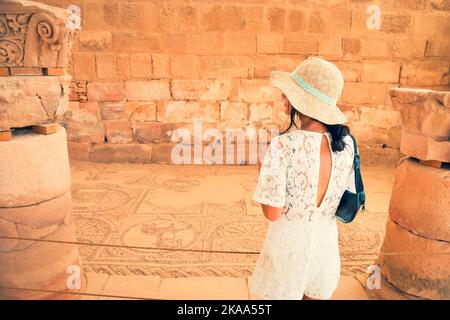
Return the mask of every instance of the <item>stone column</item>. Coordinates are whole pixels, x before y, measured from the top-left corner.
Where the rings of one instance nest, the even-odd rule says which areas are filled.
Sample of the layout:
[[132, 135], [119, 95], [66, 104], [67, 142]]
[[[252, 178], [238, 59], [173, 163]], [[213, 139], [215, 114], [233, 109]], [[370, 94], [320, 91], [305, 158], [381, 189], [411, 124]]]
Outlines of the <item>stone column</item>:
[[381, 273], [390, 283], [405, 293], [426, 299], [450, 299], [450, 173], [449, 169], [450, 155], [450, 92], [440, 92], [416, 89], [393, 89], [390, 93], [395, 108], [401, 111], [403, 129], [400, 150], [406, 157], [398, 165], [389, 208], [389, 219], [387, 224], [385, 237], [378, 262], [381, 266]]
[[0, 7], [0, 49], [4, 54], [0, 55], [0, 130], [9, 134], [0, 139], [0, 150], [0, 299], [72, 299], [80, 296], [68, 292], [82, 292], [86, 286], [77, 245], [72, 217], [72, 203], [70, 191], [70, 170], [68, 156], [66, 130], [55, 123], [59, 116], [63, 114], [68, 103], [70, 76], [66, 75], [68, 57], [75, 32], [67, 28], [65, 23], [69, 17], [69, 12], [30, 1], [5, 0]]

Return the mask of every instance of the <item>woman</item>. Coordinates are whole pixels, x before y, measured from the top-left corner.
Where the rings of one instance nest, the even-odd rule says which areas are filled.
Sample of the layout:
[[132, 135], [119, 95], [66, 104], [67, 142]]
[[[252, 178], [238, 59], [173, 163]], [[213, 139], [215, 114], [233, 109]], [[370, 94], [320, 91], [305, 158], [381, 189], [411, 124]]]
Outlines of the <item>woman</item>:
[[340, 262], [338, 242], [338, 233], [335, 213], [345, 189], [355, 192], [353, 164], [354, 151], [349, 128], [342, 124], [348, 120], [335, 104], [342, 92], [344, 81], [342, 74], [334, 64], [320, 58], [309, 58], [304, 61], [291, 73], [275, 71], [271, 75], [271, 84], [282, 91], [282, 96], [290, 116], [290, 125], [283, 134], [272, 138], [260, 169], [260, 173], [253, 199], [261, 204], [265, 216], [270, 222], [266, 238], [254, 272], [250, 280], [250, 289], [255, 295], [265, 299], [329, 299], [337, 286], [340, 274]]

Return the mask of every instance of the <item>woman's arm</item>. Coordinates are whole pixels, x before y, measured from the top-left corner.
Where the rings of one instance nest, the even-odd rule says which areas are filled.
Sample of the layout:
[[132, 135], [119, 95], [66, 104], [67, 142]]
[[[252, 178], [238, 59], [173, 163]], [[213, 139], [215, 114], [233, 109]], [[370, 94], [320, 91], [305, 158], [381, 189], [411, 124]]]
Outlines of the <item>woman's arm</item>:
[[[261, 207], [265, 217], [269, 220], [271, 221], [275, 221], [279, 219], [283, 211], [284, 207], [273, 207], [269, 205], [261, 203], [260, 201]], [[258, 167], [258, 174], [260, 174], [261, 170], [262, 164], [260, 160], [260, 157], [258, 157], [257, 165]], [[270, 144], [269, 147], [270, 149]]]
[[279, 219], [283, 211], [283, 208], [273, 207], [268, 205], [262, 204], [261, 205], [262, 209], [264, 214], [267, 219], [273, 222]]

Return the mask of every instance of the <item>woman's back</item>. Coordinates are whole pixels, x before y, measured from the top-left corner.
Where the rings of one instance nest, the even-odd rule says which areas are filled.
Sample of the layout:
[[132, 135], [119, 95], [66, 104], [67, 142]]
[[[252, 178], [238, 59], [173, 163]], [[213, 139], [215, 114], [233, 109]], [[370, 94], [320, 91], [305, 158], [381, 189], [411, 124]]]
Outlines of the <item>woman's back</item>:
[[289, 219], [301, 219], [310, 221], [325, 218], [333, 218], [342, 195], [346, 189], [354, 191], [354, 179], [353, 162], [354, 152], [351, 137], [347, 136], [343, 139], [346, 143], [344, 151], [332, 152], [331, 147], [331, 134], [327, 132], [323, 134], [315, 131], [299, 130], [294, 130], [273, 138], [261, 170], [261, 177], [254, 195], [255, 201], [264, 200], [275, 203], [275, 206], [284, 207], [283, 213]]
[[316, 206], [319, 207], [327, 191], [332, 171], [332, 151], [330, 147], [329, 141], [326, 135], [324, 134], [321, 139], [320, 156], [320, 169], [318, 181], [319, 181], [317, 190], [317, 201]]

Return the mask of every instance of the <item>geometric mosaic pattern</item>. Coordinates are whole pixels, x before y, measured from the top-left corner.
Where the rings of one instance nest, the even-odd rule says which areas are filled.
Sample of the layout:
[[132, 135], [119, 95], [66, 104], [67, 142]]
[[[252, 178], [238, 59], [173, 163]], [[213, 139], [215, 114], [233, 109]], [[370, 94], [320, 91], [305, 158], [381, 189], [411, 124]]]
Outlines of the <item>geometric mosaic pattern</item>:
[[[187, 166], [144, 164], [115, 164], [72, 162], [72, 192], [77, 240], [87, 244], [79, 247], [85, 271], [118, 275], [157, 275], [161, 277], [218, 276], [245, 277], [250, 276], [256, 263], [257, 255], [263, 243], [269, 222], [264, 217], [258, 204], [251, 201], [251, 196], [256, 184], [257, 166]], [[347, 225], [339, 224], [339, 238], [343, 274], [358, 274], [365, 273], [366, 268], [375, 261], [383, 240], [391, 190], [395, 172], [395, 168], [368, 167], [362, 169], [367, 200], [365, 213], [360, 212], [355, 221]]]

